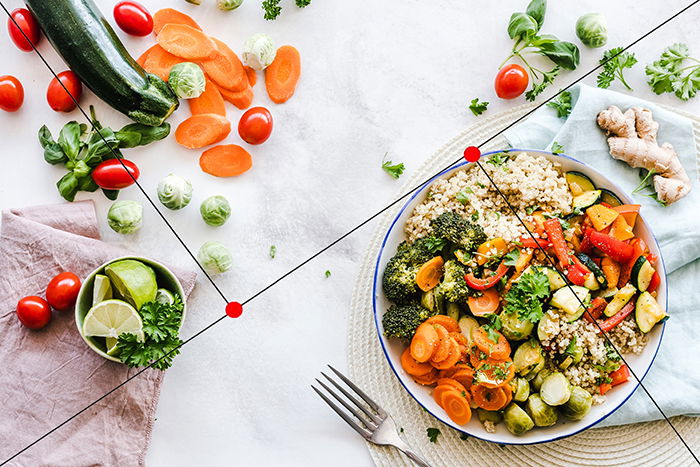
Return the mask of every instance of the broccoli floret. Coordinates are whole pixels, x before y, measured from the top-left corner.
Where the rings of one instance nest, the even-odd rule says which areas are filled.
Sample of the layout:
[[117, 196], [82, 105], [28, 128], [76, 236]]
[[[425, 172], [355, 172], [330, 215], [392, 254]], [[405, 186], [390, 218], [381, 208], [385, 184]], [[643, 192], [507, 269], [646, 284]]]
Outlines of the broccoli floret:
[[444, 265], [444, 272], [443, 279], [439, 286], [442, 293], [447, 301], [455, 303], [465, 303], [469, 295], [470, 290], [465, 280], [465, 276], [467, 272], [466, 268], [462, 264], [455, 260], [447, 260]]
[[449, 211], [440, 215], [431, 221], [431, 227], [434, 236], [445, 239], [468, 251], [473, 251], [488, 238], [479, 224], [473, 224], [454, 212]]
[[382, 320], [385, 336], [392, 337], [410, 339], [412, 338], [418, 326], [424, 321], [436, 313], [430, 311], [415, 303], [400, 305], [392, 305], [384, 314]]
[[419, 239], [411, 244], [403, 242], [398, 246], [396, 254], [388, 261], [383, 277], [383, 285], [384, 291], [388, 299], [399, 304], [405, 304], [415, 299], [419, 289], [415, 281], [416, 274], [423, 264], [436, 255], [431, 252], [431, 243], [426, 239]]

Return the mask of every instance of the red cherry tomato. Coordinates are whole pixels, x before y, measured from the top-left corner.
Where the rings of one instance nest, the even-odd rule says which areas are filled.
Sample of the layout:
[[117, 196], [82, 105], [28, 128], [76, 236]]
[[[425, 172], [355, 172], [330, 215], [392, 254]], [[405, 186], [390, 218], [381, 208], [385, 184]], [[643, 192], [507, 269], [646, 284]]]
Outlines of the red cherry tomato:
[[71, 272], [63, 272], [54, 277], [47, 286], [46, 293], [46, 300], [55, 310], [65, 310], [75, 305], [76, 300], [81, 286], [81, 282], [78, 276]]
[[5, 76], [0, 76], [0, 109], [9, 112], [15, 112], [22, 106], [24, 98], [24, 92], [22, 84], [20, 83], [18, 79], [12, 76], [7, 75]]
[[249, 144], [256, 145], [264, 143], [269, 137], [273, 128], [273, 121], [271, 113], [265, 107], [253, 107], [245, 112], [240, 119], [238, 126], [238, 131], [241, 138]]
[[510, 64], [500, 69], [495, 80], [495, 91], [499, 98], [506, 99], [512, 99], [521, 95], [527, 87], [529, 82], [529, 77], [526, 71], [522, 66], [515, 64]]
[[[30, 52], [33, 50], [32, 43], [36, 46], [40, 41], [42, 36], [40, 26], [29, 10], [22, 8], [17, 8], [11, 14], [11, 18], [8, 18], [8, 31], [12, 40], [19, 49], [26, 52]], [[27, 41], [27, 37], [31, 42]]]
[[153, 31], [153, 20], [151, 15], [146, 8], [138, 3], [131, 1], [122, 1], [116, 5], [113, 12], [116, 23], [122, 30], [128, 34], [136, 36], [145, 36], [149, 34]]
[[[82, 94], [82, 84], [79, 78], [71, 71], [65, 71], [58, 74], [58, 81], [55, 77], [50, 83], [47, 92], [47, 101], [53, 110], [59, 112], [70, 112], [76, 108], [76, 104], [71, 97], [75, 98], [75, 101], [79, 101]], [[70, 94], [66, 93], [66, 88]]]
[[124, 159], [109, 159], [99, 164], [92, 172], [92, 177], [96, 184], [103, 189], [114, 190], [122, 189], [132, 185], [139, 176], [140, 172], [137, 166], [131, 161]]
[[36, 296], [28, 296], [19, 300], [16, 310], [18, 318], [23, 325], [31, 329], [40, 329], [46, 326], [51, 321], [51, 309], [47, 301], [40, 297]]

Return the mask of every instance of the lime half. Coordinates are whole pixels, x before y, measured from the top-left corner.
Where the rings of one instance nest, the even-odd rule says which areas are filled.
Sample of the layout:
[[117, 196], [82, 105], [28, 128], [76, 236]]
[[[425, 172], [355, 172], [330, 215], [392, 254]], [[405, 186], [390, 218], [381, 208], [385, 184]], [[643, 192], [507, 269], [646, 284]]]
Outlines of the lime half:
[[106, 337], [105, 340], [106, 345], [107, 349], [107, 354], [111, 356], [115, 356], [119, 353], [119, 349], [117, 349], [117, 345], [118, 339], [116, 338], [110, 337]]
[[114, 299], [110, 299], [102, 302], [92, 307], [86, 316], [83, 323], [83, 336], [108, 337], [116, 338], [123, 333], [128, 333], [136, 335], [139, 339], [143, 339], [142, 322], [141, 318], [136, 309], [129, 304], [123, 301]]
[[105, 272], [119, 296], [138, 309], [140, 309], [143, 304], [154, 300], [156, 295], [157, 289], [156, 276], [154, 270], [140, 261], [128, 259], [115, 262], [105, 267]]
[[93, 294], [93, 299], [92, 304], [93, 306], [107, 299], [111, 299], [113, 295], [111, 283], [108, 277], [101, 274], [97, 274], [94, 279]]
[[167, 305], [175, 303], [175, 297], [173, 293], [166, 289], [162, 288], [157, 290], [155, 301], [162, 303]]

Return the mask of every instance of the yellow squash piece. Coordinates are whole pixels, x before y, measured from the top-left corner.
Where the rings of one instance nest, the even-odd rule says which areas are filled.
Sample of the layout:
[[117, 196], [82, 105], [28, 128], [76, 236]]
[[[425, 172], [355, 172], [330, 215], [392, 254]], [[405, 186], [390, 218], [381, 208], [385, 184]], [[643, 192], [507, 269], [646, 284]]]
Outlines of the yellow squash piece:
[[625, 241], [635, 237], [632, 226], [629, 225], [627, 221], [623, 215], [619, 215], [613, 223], [610, 231], [610, 235], [615, 238], [621, 241]]
[[597, 231], [600, 231], [613, 224], [614, 221], [619, 217], [619, 213], [602, 205], [597, 204], [586, 209], [586, 214]]
[[489, 240], [481, 244], [478, 248], [476, 254], [477, 258], [477, 262], [479, 265], [483, 265], [489, 262], [493, 258], [505, 255], [508, 251], [507, 242], [502, 238], [494, 238], [496, 239]]

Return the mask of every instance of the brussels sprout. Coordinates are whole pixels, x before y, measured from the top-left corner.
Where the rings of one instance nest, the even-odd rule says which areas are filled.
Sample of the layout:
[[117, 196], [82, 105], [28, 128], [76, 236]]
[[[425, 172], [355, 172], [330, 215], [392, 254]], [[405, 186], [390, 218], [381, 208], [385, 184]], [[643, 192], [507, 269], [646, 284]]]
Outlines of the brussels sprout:
[[562, 413], [568, 418], [574, 420], [580, 420], [585, 417], [590, 410], [592, 405], [592, 397], [590, 393], [582, 388], [577, 386], [573, 386], [571, 392], [571, 396], [569, 399], [561, 408]]
[[564, 375], [559, 372], [555, 372], [545, 377], [540, 388], [540, 395], [545, 403], [552, 406], [557, 406], [565, 404], [569, 400], [571, 393], [571, 389], [570, 384]]
[[500, 315], [502, 326], [501, 331], [508, 340], [523, 340], [528, 338], [532, 332], [534, 325], [531, 321], [518, 319], [517, 313], [513, 312], [507, 312]]
[[213, 241], [208, 241], [201, 246], [198, 252], [197, 259], [209, 274], [215, 274], [222, 273], [230, 269], [232, 265], [232, 257], [228, 249], [221, 243]]
[[518, 347], [513, 356], [513, 362], [515, 366], [516, 373], [520, 375], [526, 375], [538, 367], [544, 362], [544, 357], [541, 346], [534, 338], [528, 341], [523, 343]]
[[197, 64], [189, 62], [185, 62], [174, 65], [171, 69], [168, 80], [168, 84], [173, 91], [179, 98], [190, 99], [199, 97], [204, 92], [206, 83], [205, 77], [203, 71]]
[[201, 0], [184, 0], [187, 2], [191, 4], [197, 5], [201, 5]]
[[429, 310], [438, 314], [442, 314], [444, 310], [444, 302], [442, 294], [439, 287], [435, 287], [435, 288], [423, 293], [421, 297], [421, 305], [425, 308]]
[[243, 0], [217, 0], [217, 5], [220, 10], [227, 11], [233, 10], [239, 7], [243, 2]]
[[193, 189], [191, 183], [185, 179], [177, 175], [169, 174], [158, 183], [157, 190], [158, 198], [165, 207], [172, 210], [178, 210], [187, 206], [191, 201]]
[[446, 315], [450, 317], [456, 321], [458, 321], [460, 316], [460, 309], [459, 305], [455, 303], [450, 302], [448, 303], [447, 304], [446, 311]]
[[252, 36], [244, 43], [244, 50], [242, 55], [244, 63], [255, 70], [259, 71], [263, 70], [272, 63], [276, 55], [276, 48], [270, 37], [264, 34], [259, 33]]
[[551, 312], [546, 312], [542, 317], [538, 323], [537, 330], [537, 336], [540, 341], [549, 341], [558, 330], [555, 332], [552, 331], [553, 326], [551, 323], [555, 321], [552, 317]]
[[530, 384], [526, 379], [522, 378], [514, 378], [514, 384], [515, 388], [513, 392], [513, 400], [521, 402], [525, 402], [530, 394]]
[[506, 427], [513, 435], [520, 435], [530, 430], [535, 426], [533, 421], [525, 411], [515, 403], [511, 403], [505, 410], [503, 414]]
[[203, 201], [200, 207], [200, 212], [203, 219], [208, 225], [215, 226], [222, 226], [230, 216], [231, 212], [231, 208], [229, 203], [225, 197], [216, 195], [218, 196], [212, 196]]
[[481, 422], [489, 421], [495, 424], [499, 423], [503, 420], [503, 416], [501, 412], [497, 411], [488, 411], [478, 407], [477, 412], [478, 417]]
[[536, 394], [531, 394], [528, 398], [526, 405], [526, 412], [534, 422], [535, 426], [544, 427], [553, 425], [557, 422], [558, 416], [556, 409], [543, 401], [540, 395]]
[[143, 208], [141, 204], [135, 201], [127, 200], [114, 202], [109, 209], [107, 218], [109, 226], [116, 232], [122, 234], [130, 234], [135, 232], [140, 229], [143, 217]]
[[458, 323], [461, 331], [463, 335], [467, 338], [467, 347], [470, 348], [473, 346], [473, 342], [472, 333], [474, 329], [479, 327], [478, 323], [473, 317], [464, 316], [459, 319]]
[[544, 380], [548, 375], [552, 373], [549, 369], [542, 369], [536, 373], [536, 375], [530, 382], [531, 386], [534, 391], [540, 391], [542, 384]]
[[607, 24], [605, 17], [601, 14], [597, 13], [591, 13], [583, 15], [579, 18], [576, 24], [576, 34], [583, 44], [589, 47], [596, 48], [604, 46], [607, 42], [608, 37]]

